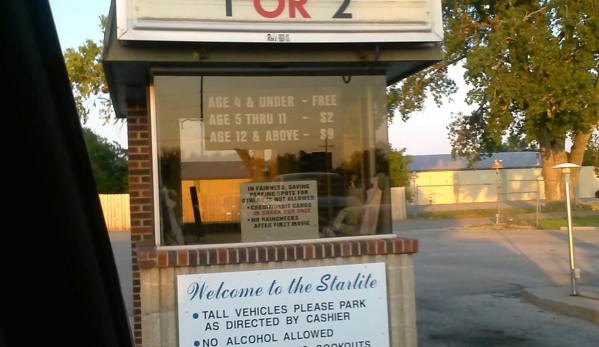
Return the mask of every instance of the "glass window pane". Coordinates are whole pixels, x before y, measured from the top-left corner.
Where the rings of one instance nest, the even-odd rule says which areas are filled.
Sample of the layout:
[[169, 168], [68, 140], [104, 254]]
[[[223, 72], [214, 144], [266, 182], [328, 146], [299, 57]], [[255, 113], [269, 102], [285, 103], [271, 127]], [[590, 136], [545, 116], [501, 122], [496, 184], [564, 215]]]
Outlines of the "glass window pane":
[[158, 175], [159, 223], [163, 245], [265, 241], [340, 236], [349, 236], [391, 232], [388, 173], [387, 113], [384, 75], [366, 76], [159, 76], [154, 76], [155, 106], [153, 116], [156, 132]]

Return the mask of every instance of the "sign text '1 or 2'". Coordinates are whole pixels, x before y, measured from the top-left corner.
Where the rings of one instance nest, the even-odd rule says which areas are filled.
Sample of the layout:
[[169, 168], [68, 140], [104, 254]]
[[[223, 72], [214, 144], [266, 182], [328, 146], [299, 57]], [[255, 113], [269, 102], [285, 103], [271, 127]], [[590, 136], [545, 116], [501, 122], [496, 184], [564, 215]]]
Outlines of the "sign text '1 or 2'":
[[[288, 6], [289, 18], [296, 18], [298, 13], [303, 18], [311, 18], [310, 14], [305, 10], [304, 5], [310, 0], [277, 0], [277, 7], [271, 10], [265, 9], [262, 4], [262, 0], [253, 0], [253, 4], [255, 9], [258, 14], [265, 18], [275, 18], [280, 16], [285, 11], [286, 3], [288, 1]], [[352, 13], [345, 12], [350, 4], [351, 0], [341, 0], [340, 6], [332, 17], [333, 18], [352, 18]], [[233, 0], [225, 0], [226, 6], [226, 17], [233, 17], [233, 5], [232, 7]]]

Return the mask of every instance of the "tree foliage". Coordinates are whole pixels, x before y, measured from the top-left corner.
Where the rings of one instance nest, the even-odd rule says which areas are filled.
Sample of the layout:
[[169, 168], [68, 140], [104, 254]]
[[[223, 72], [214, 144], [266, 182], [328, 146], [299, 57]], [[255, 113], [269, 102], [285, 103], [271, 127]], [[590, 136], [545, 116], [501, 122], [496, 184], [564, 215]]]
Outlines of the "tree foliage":
[[405, 154], [407, 149], [405, 148], [399, 149], [395, 149], [391, 146], [389, 146], [389, 164], [390, 186], [393, 187], [406, 187], [405, 192], [406, 200], [411, 202], [413, 198], [413, 193], [410, 188], [410, 181], [411, 175], [407, 167], [412, 163], [412, 157]]
[[109, 143], [108, 140], [96, 134], [88, 128], [83, 128], [86, 144], [99, 194], [123, 194], [128, 193], [128, 151], [120, 146], [117, 142]]
[[399, 150], [395, 149], [390, 146], [389, 158], [390, 176], [390, 183], [391, 187], [410, 187], [410, 173], [408, 169], [409, 164], [412, 162], [412, 158], [406, 155], [406, 148], [400, 149]]
[[588, 145], [584, 156], [582, 166], [594, 166], [595, 177], [599, 178], [599, 132], [594, 132]]
[[[70, 80], [74, 98], [82, 124], [86, 124], [91, 110], [97, 110], [105, 125], [113, 119], [112, 101], [108, 93], [108, 88], [101, 60], [103, 48], [103, 42], [96, 43], [88, 38], [84, 44], [75, 49], [67, 48], [63, 54], [68, 75]], [[101, 137], [88, 128], [84, 128], [84, 135], [99, 193], [104, 194], [128, 193], [128, 151], [115, 142], [111, 144], [106, 139]], [[106, 16], [100, 16], [100, 30], [104, 31], [107, 21]]]
[[[97, 43], [90, 39], [87, 39], [84, 44], [80, 46], [76, 49], [72, 48], [67, 48], [63, 54], [78, 111], [84, 125], [87, 121], [92, 108], [98, 110], [100, 116], [104, 121], [104, 125], [113, 119], [112, 101], [108, 93], [108, 88], [101, 60], [103, 48], [103, 40]], [[104, 31], [107, 21], [106, 16], [100, 16], [100, 30]]]
[[[426, 96], [432, 96], [439, 106], [443, 98], [456, 91], [456, 84], [447, 73], [449, 66], [459, 65], [465, 68], [464, 80], [469, 88], [465, 101], [475, 109], [469, 114], [458, 113], [448, 128], [452, 145], [452, 155], [466, 158], [473, 163], [500, 150], [505, 138], [511, 138], [512, 143], [526, 142], [538, 147], [541, 155], [546, 198], [549, 203], [565, 196], [558, 188], [562, 183], [560, 171], [552, 168], [557, 164], [567, 162], [581, 165], [587, 147], [599, 124], [599, 86], [598, 82], [599, 46], [599, 2], [595, 0], [490, 1], [474, 0], [448, 0], [442, 2], [444, 31], [443, 45], [445, 60], [410, 77], [389, 89], [389, 104], [392, 111], [398, 111], [404, 121], [411, 113], [422, 110]], [[567, 153], [566, 142], [568, 138], [572, 143], [571, 151]], [[572, 177], [575, 187], [578, 177], [578, 171], [574, 171]]]

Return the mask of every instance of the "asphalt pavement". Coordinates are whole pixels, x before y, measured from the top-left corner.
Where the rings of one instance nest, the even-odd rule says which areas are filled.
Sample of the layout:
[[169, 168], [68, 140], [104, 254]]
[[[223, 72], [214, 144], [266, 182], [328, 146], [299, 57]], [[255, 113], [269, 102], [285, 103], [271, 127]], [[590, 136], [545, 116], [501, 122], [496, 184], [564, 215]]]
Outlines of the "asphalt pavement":
[[419, 239], [419, 251], [414, 255], [418, 340], [418, 347], [433, 347], [442, 346], [461, 347], [516, 346], [537, 347], [553, 346], [566, 347], [574, 346], [595, 347], [599, 338], [599, 228], [573, 227], [573, 247], [576, 258], [576, 268], [580, 269], [581, 278], [574, 283], [579, 295], [572, 295], [569, 270], [568, 230], [504, 229], [503, 224], [495, 225], [490, 219], [461, 219], [457, 220], [407, 220], [394, 222], [393, 227], [396, 236]]
[[[415, 256], [415, 268], [419, 347], [436, 346], [594, 346], [589, 341], [599, 341], [599, 232], [599, 228], [574, 228], [576, 246], [583, 275], [582, 281], [574, 283], [578, 294], [573, 295], [568, 273], [567, 252], [567, 232], [563, 230], [546, 231], [532, 230], [503, 230], [491, 224], [489, 219], [459, 219], [453, 220], [415, 220], [395, 221], [392, 227], [397, 236], [418, 239], [420, 250]], [[130, 234], [127, 230], [110, 232], [126, 305], [132, 318], [132, 299]], [[487, 230], [472, 226], [486, 225]], [[527, 304], [538, 308], [535, 313]]]
[[[580, 318], [599, 325], [599, 285], [588, 285], [582, 286], [575, 280], [574, 284], [570, 283], [566, 285], [556, 286], [544, 286], [528, 288], [522, 288], [522, 298], [543, 309], [573, 317]], [[481, 230], [481, 227], [473, 228], [475, 226], [483, 226], [491, 230], [501, 230], [502, 225], [493, 225], [494, 221], [488, 218], [471, 218], [469, 219], [439, 219], [433, 220], [415, 219], [398, 221], [394, 222], [393, 227], [395, 233], [401, 236], [401, 232], [422, 231], [454, 231]], [[572, 227], [572, 233], [582, 232], [599, 233], [599, 227]], [[599, 244], [596, 244], [597, 252], [594, 265], [599, 269]], [[563, 227], [559, 230], [567, 233], [567, 228]]]

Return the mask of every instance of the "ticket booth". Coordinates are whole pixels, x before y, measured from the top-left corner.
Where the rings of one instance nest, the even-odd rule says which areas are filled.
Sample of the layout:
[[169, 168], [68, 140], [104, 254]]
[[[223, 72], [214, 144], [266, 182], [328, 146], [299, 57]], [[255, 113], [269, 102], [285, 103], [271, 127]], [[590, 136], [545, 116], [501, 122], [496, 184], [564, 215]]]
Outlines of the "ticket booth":
[[169, 0], [113, 0], [106, 32], [103, 62], [117, 118], [127, 118], [134, 303], [133, 332], [137, 346], [227, 346], [231, 345], [280, 346], [416, 346], [415, 311], [412, 258], [417, 251], [417, 240], [399, 238], [392, 234], [386, 87], [441, 60], [441, 1], [301, 0]]

